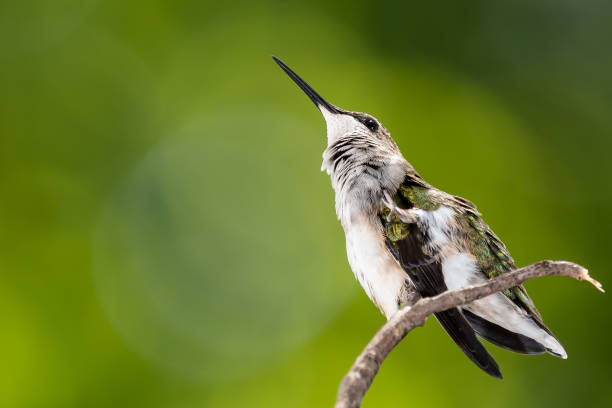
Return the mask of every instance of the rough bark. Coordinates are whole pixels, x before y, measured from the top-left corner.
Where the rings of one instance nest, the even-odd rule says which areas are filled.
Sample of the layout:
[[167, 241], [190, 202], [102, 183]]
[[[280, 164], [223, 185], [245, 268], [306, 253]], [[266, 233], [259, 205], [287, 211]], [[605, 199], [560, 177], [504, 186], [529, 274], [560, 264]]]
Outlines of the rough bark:
[[520, 284], [530, 279], [543, 276], [556, 275], [567, 276], [579, 280], [585, 280], [591, 283], [598, 289], [603, 292], [601, 284], [589, 276], [586, 269], [576, 264], [564, 261], [541, 261], [500, 276], [483, 284], [463, 288], [446, 292], [435, 297], [423, 298], [412, 297], [414, 304], [403, 308], [397, 313], [380, 329], [358, 357], [348, 373], [340, 383], [335, 408], [355, 408], [360, 407], [362, 399], [369, 388], [381, 365], [392, 349], [414, 328], [423, 325], [429, 315], [452, 308], [464, 305], [478, 299]]

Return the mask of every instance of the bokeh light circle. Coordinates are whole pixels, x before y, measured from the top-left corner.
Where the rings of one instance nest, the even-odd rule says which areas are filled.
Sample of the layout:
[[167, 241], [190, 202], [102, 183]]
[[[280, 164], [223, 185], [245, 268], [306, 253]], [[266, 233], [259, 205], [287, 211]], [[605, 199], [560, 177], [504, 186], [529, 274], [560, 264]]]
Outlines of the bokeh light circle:
[[[173, 373], [202, 381], [222, 381], [254, 373], [314, 335], [340, 310], [353, 291], [344, 284], [353, 278], [347, 273], [339, 226], [333, 222], [332, 200], [312, 200], [312, 196], [332, 195], [324, 175], [317, 176], [321, 152], [300, 141], [319, 136], [324, 145], [323, 131], [295, 125], [296, 121], [271, 111], [246, 110], [214, 114], [196, 122], [148, 154], [109, 198], [99, 218], [94, 239], [94, 272], [102, 302], [114, 326], [125, 340], [148, 359]], [[280, 139], [292, 138], [282, 155], [270, 155], [271, 147]], [[313, 179], [299, 179], [306, 166], [312, 168]]]

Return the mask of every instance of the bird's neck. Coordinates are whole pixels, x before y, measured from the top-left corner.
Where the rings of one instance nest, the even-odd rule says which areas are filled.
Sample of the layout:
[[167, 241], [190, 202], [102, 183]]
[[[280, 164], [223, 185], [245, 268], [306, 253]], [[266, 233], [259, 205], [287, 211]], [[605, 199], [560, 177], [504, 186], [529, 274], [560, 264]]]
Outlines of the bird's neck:
[[398, 150], [383, 149], [374, 142], [368, 139], [355, 137], [350, 139], [341, 139], [327, 148], [324, 153], [322, 169], [330, 175], [333, 187], [336, 194], [336, 210], [338, 217], [345, 229], [353, 217], [376, 216], [381, 209], [381, 202], [384, 191], [388, 191], [393, 195], [406, 175], [406, 171], [410, 166]]

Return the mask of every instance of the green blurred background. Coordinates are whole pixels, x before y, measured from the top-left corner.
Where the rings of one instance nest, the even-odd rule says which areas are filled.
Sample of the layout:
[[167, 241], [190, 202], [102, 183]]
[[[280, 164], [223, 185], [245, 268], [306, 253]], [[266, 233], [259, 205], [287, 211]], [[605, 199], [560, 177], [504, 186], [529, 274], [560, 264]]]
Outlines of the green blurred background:
[[[0, 363], [0, 407], [331, 407], [338, 383], [364, 345], [384, 321], [354, 279], [345, 258], [343, 233], [336, 219], [328, 176], [318, 171], [325, 142], [324, 121], [312, 104], [269, 57], [277, 54], [335, 105], [374, 114], [389, 128], [408, 160], [435, 186], [473, 200], [522, 266], [541, 259], [566, 259], [583, 264], [609, 287], [612, 150], [612, 4], [603, 1], [541, 0], [394, 2], [312, 2], [308, 5], [270, 2], [34, 0], [0, 2]], [[610, 338], [612, 321], [608, 296], [568, 279], [546, 278], [526, 284], [547, 322], [570, 353], [567, 362], [550, 356], [521, 356], [490, 346], [506, 378], [501, 382], [488, 377], [469, 362], [433, 320], [409, 335], [389, 357], [365, 399], [364, 406], [484, 406], [507, 407], [563, 406], [608, 407], [612, 405]]]

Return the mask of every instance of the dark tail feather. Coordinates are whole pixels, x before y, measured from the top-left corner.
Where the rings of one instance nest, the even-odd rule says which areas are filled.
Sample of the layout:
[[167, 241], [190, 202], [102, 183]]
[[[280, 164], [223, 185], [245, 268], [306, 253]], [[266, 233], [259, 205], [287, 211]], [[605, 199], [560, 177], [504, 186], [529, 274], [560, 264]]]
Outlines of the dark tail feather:
[[494, 377], [501, 379], [502, 375], [496, 362], [483, 346], [476, 336], [474, 330], [470, 324], [459, 310], [457, 308], [434, 314], [442, 326], [454, 341], [473, 362], [485, 372]]
[[525, 354], [540, 354], [548, 351], [542, 344], [526, 336], [512, 332], [504, 328], [482, 318], [467, 310], [463, 310], [463, 314], [476, 332], [479, 335], [492, 343], [512, 351]]

